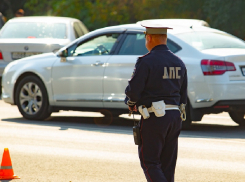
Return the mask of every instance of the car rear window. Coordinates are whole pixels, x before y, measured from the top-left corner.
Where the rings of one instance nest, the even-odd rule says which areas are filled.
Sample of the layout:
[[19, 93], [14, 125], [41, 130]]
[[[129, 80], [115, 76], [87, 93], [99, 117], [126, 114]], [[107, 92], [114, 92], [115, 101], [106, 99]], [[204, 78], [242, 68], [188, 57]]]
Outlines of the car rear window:
[[194, 47], [199, 50], [211, 49], [218, 48], [245, 48], [245, 43], [244, 41], [229, 34], [216, 32], [190, 32], [192, 33], [188, 33], [176, 34], [176, 36]]
[[6, 24], [3, 30], [0, 35], [0, 38], [50, 38], [61, 39], [65, 39], [67, 38], [66, 31], [66, 24], [64, 23], [58, 23], [40, 22], [11, 22], [13, 23]]

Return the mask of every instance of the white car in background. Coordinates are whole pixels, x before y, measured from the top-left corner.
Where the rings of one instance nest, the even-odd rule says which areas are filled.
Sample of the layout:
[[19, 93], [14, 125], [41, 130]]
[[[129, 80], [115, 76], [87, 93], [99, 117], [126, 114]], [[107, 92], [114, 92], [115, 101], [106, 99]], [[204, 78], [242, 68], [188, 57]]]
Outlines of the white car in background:
[[[56, 53], [49, 53], [21, 59], [10, 63], [5, 69], [2, 82], [3, 88], [2, 99], [6, 102], [12, 104], [16, 104], [23, 117], [27, 119], [41, 120], [49, 117], [51, 113], [59, 110], [98, 111], [101, 109], [106, 109], [117, 115], [129, 112], [124, 102], [125, 95], [124, 91], [133, 71], [137, 58], [148, 52], [145, 46], [145, 41], [144, 28], [137, 24], [129, 24], [98, 29], [83, 36], [63, 48]], [[182, 59], [186, 66], [188, 73], [188, 93], [187, 120], [182, 123], [184, 128], [189, 127], [192, 121], [200, 121], [204, 114], [224, 112], [228, 112], [233, 120], [240, 125], [245, 125], [245, 42], [242, 40], [222, 31], [202, 26], [193, 27], [185, 26], [177, 26], [173, 25], [173, 30], [168, 30], [168, 40], [167, 44], [170, 50]]]
[[21, 17], [10, 19], [3, 27], [0, 32], [0, 78], [2, 75], [2, 73], [7, 64], [12, 61], [26, 57], [38, 54], [50, 52], [55, 52], [64, 46], [68, 44], [77, 38], [89, 32], [86, 27], [81, 21], [77, 19], [64, 17], [34, 16], [29, 17]]

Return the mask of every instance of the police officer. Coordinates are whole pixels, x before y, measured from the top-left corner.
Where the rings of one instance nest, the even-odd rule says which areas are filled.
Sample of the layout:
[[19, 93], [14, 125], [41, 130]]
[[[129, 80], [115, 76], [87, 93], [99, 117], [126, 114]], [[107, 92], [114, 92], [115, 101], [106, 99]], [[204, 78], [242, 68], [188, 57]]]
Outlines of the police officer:
[[[185, 66], [181, 59], [171, 52], [167, 46], [167, 30], [169, 28], [158, 24], [154, 24], [149, 21], [142, 21], [141, 26], [146, 27], [145, 38], [146, 38], [145, 45], [149, 52], [137, 60], [132, 78], [130, 79], [125, 91], [126, 95], [125, 103], [128, 105], [130, 111], [136, 111], [140, 108], [142, 115], [140, 122], [141, 143], [138, 147], [138, 150], [141, 166], [148, 182], [174, 182], [174, 175], [177, 157], [178, 145], [178, 137], [180, 133], [182, 124], [181, 113], [187, 101], [187, 71]], [[149, 116], [145, 116], [142, 112], [142, 108], [149, 112]], [[159, 115], [156, 109], [160, 109], [164, 109], [163, 113]], [[179, 106], [183, 106], [180, 113]]]

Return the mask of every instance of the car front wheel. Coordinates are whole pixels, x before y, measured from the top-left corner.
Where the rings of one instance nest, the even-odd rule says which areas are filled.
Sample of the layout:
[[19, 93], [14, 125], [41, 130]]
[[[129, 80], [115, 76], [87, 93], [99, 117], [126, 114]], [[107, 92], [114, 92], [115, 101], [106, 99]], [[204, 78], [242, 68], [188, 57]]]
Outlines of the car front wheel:
[[47, 118], [52, 114], [49, 110], [49, 104], [48, 99], [47, 92], [43, 83], [38, 77], [34, 76], [28, 76], [26, 77], [25, 77], [18, 83], [15, 95], [16, 101], [16, 103], [20, 112], [23, 116], [25, 118], [31, 120], [43, 120]]
[[245, 126], [245, 112], [234, 111], [230, 111], [232, 112], [229, 112], [229, 114], [233, 121], [240, 125], [241, 126]]

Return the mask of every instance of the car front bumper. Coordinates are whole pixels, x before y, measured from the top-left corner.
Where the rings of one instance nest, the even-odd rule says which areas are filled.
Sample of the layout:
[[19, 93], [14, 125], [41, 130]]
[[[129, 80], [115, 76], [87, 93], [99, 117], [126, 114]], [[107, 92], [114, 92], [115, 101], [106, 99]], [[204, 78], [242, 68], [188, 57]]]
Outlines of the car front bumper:
[[2, 100], [7, 103], [12, 104], [13, 104], [12, 99], [11, 100], [10, 95], [3, 93], [2, 94]]
[[3, 73], [2, 78], [1, 84], [2, 88], [2, 100], [5, 102], [13, 105], [14, 103], [13, 93], [13, 89], [14, 85], [12, 81], [13, 73], [14, 72], [11, 72], [7, 74], [5, 73]]
[[0, 77], [2, 77], [2, 75], [4, 71], [4, 70], [8, 63], [1, 61], [0, 62]]

